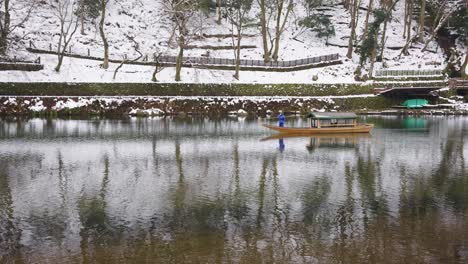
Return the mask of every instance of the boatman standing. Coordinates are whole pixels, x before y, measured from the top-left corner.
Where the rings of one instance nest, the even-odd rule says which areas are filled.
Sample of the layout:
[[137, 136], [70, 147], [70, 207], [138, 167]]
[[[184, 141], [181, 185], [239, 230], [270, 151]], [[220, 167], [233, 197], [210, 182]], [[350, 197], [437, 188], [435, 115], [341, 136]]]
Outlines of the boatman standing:
[[278, 116], [279, 120], [279, 127], [284, 127], [285, 119], [285, 117], [282, 110], [280, 110], [280, 115]]

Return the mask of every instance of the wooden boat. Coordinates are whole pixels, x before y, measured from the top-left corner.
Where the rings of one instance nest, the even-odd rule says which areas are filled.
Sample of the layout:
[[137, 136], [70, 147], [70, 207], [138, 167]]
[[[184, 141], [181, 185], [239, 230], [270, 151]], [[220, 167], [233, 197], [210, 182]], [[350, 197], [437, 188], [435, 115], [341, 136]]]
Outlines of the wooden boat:
[[315, 112], [308, 115], [309, 119], [309, 127], [301, 127], [297, 128], [291, 127], [283, 127], [268, 125], [264, 124], [263, 126], [270, 129], [277, 131], [281, 133], [296, 134], [322, 134], [345, 133], [369, 133], [373, 129], [374, 125], [372, 124], [357, 124], [357, 118], [356, 114], [352, 113], [326, 112], [319, 113]]

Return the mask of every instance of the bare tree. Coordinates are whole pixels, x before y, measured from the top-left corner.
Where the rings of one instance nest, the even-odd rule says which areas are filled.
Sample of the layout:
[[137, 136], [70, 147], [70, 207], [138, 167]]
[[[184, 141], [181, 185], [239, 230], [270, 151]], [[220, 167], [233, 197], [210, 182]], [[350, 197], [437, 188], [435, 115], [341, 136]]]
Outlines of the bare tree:
[[195, 13], [197, 9], [198, 1], [192, 0], [163, 0], [164, 10], [165, 14], [173, 21], [173, 26], [172, 35], [169, 41], [175, 36], [177, 38], [177, 42], [179, 49], [178, 55], [176, 61], [176, 70], [175, 81], [181, 81], [181, 71], [183, 64], [183, 58], [185, 46], [188, 44], [191, 39], [191, 36], [188, 27], [190, 24], [191, 19]]
[[81, 35], [85, 35], [84, 19], [85, 17], [85, 2], [84, 0], [80, 0], [79, 3], [79, 12], [81, 28], [80, 33]]
[[367, 8], [365, 21], [364, 24], [364, 30], [362, 39], [366, 39], [367, 38], [369, 22], [370, 14], [372, 13], [373, 5], [373, 0], [369, 0], [369, 3]]
[[424, 42], [424, 34], [425, 20], [426, 4], [426, 0], [421, 0], [420, 14], [419, 21], [419, 33], [418, 38], [419, 42]]
[[264, 60], [266, 63], [270, 61], [270, 55], [267, 38], [268, 38], [268, 31], [266, 13], [266, 7], [267, 9], [266, 1], [268, 0], [257, 0], [258, 4], [260, 8], [260, 19], [262, 38], [262, 43], [264, 52], [263, 56]]
[[216, 0], [216, 7], [217, 17], [217, 21], [216, 19], [217, 24], [221, 24], [222, 20], [221, 2], [221, 0]]
[[[0, 54], [5, 54], [6, 52], [11, 35], [15, 29], [22, 27], [26, 23], [35, 7], [36, 7], [37, 1], [35, 0], [10, 2], [10, 0], [0, 0]], [[17, 16], [13, 17], [11, 11], [14, 9], [20, 9], [25, 11], [20, 15], [14, 14]]]
[[357, 21], [359, 14], [358, 12], [359, 8], [360, 0], [353, 0], [353, 4], [351, 7], [351, 22], [350, 24], [351, 30], [348, 45], [347, 57], [350, 58], [352, 58], [353, 49], [354, 45], [354, 41], [356, 33], [356, 27]]
[[423, 48], [422, 51], [425, 51], [430, 43], [434, 38], [437, 34], [439, 30], [443, 27], [450, 17], [456, 12], [457, 8], [457, 6], [453, 4], [450, 0], [432, 0], [434, 1], [430, 4], [436, 9], [436, 15], [434, 19], [434, 24], [433, 29], [428, 39], [426, 40]]
[[51, 0], [51, 4], [53, 11], [54, 16], [58, 19], [60, 31], [57, 50], [58, 62], [55, 68], [55, 72], [59, 72], [62, 65], [64, 56], [71, 41], [76, 31], [77, 31], [79, 19], [76, 11], [78, 7], [76, 0], [58, 0], [55, 6], [54, 1]]
[[[289, 17], [293, 11], [294, 4], [293, 0], [256, 0], [260, 8], [260, 21], [262, 37], [262, 43], [264, 52], [263, 56], [265, 62], [269, 62], [271, 57], [274, 61], [278, 61], [278, 54], [280, 49], [280, 45], [281, 37], [286, 28], [287, 23]], [[270, 25], [271, 19], [274, 24], [274, 28], [271, 28]], [[270, 47], [267, 40], [270, 39]]]
[[162, 54], [161, 52], [157, 54], [154, 54], [154, 58], [155, 66], [154, 70], [152, 74], [152, 80], [153, 82], [157, 82], [157, 74], [163, 70], [164, 68], [161, 62], [161, 58]]
[[412, 36], [412, 26], [411, 28], [412, 22], [412, 17], [413, 9], [414, 5], [413, 0], [406, 0], [405, 3], [405, 29], [406, 37], [404, 33], [404, 37], [406, 38], [406, 42], [405, 45], [402, 50], [401, 54], [406, 55], [408, 55], [408, 51], [412, 40], [411, 34]]
[[397, 1], [389, 0], [383, 0], [381, 3], [382, 7], [386, 10], [386, 16], [384, 17], [382, 34], [381, 38], [381, 42], [380, 59], [382, 60], [384, 59], [384, 55], [386, 39], [387, 26], [389, 22], [393, 19], [393, 9]]
[[375, 62], [377, 58], [378, 44], [378, 38], [382, 22], [383, 23], [391, 19], [392, 12], [399, 0], [391, 0], [391, 5], [390, 3], [385, 7], [380, 8], [373, 11], [374, 15], [374, 21], [370, 24], [369, 31], [362, 43], [360, 49], [361, 58], [360, 64], [362, 65], [368, 58], [370, 59], [369, 76], [371, 79], [373, 76], [373, 70]]
[[[274, 4], [276, 8], [276, 20], [274, 40], [274, 50], [272, 54], [272, 57], [275, 62], [279, 61], [278, 60], [278, 56], [281, 36], [285, 29], [286, 24], [288, 20], [288, 18], [294, 7], [293, 0], [273, 0]], [[284, 19], [282, 16], [284, 13]]]
[[101, 17], [99, 25], [99, 30], [100, 34], [103, 44], [104, 50], [104, 54], [103, 63], [101, 67], [106, 70], [109, 66], [109, 46], [105, 33], [104, 29], [106, 13], [107, 5], [109, 1], [110, 0], [100, 0], [101, 13]]
[[[242, 34], [242, 30], [244, 25], [246, 21], [247, 15], [251, 8], [252, 0], [227, 0], [226, 16], [230, 22], [233, 33], [232, 41], [235, 46], [234, 54], [235, 60], [235, 71], [234, 78], [239, 80], [240, 62], [240, 55]], [[234, 27], [236, 31], [236, 44], [234, 44], [235, 40], [234, 39]]]
[[10, 32], [10, 25], [11, 21], [10, 14], [10, 0], [3, 0], [1, 1], [0, 2], [0, 7], [3, 7], [4, 12], [0, 14], [0, 54], [4, 54], [7, 47], [7, 38]]
[[[143, 56], [143, 55], [139, 49], [140, 49], [140, 47], [139, 43], [135, 40], [135, 36], [132, 36], [126, 35], [127, 39], [129, 39], [132, 43], [133, 41], [133, 47], [136, 53], [138, 53], [138, 56], [134, 59], [129, 61], [131, 62], [135, 62], [142, 58]], [[121, 64], [115, 69], [113, 77], [113, 79], [114, 81], [118, 72], [123, 66], [125, 64], [128, 62], [127, 56], [125, 54], [122, 59]]]

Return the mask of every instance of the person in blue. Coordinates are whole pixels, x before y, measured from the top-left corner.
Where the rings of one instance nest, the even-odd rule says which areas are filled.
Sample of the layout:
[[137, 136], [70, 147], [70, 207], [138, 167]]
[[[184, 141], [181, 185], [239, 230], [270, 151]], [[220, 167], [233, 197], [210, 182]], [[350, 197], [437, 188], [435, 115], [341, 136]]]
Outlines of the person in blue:
[[283, 111], [280, 111], [280, 113], [278, 117], [279, 121], [279, 127], [284, 127], [285, 119], [285, 115], [284, 117]]

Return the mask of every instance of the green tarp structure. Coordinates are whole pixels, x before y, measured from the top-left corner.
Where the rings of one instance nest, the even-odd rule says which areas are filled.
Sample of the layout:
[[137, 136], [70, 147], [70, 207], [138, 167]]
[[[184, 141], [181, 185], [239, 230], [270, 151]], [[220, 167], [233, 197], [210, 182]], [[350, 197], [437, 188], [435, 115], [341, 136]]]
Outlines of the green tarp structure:
[[408, 108], [421, 108], [423, 106], [428, 104], [428, 101], [425, 99], [409, 99], [409, 100], [404, 101], [402, 105]]

